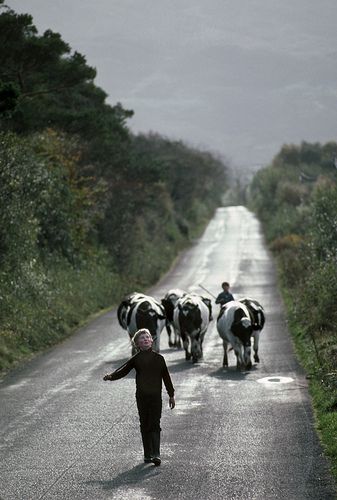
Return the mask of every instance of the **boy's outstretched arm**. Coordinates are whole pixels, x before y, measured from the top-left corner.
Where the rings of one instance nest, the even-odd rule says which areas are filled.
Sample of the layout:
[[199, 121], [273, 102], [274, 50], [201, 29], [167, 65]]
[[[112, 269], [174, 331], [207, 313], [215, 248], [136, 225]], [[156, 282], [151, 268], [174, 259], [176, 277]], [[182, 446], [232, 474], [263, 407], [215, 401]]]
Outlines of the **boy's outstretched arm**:
[[117, 380], [124, 377], [125, 376], [134, 368], [133, 358], [129, 359], [125, 364], [118, 368], [113, 372], [104, 376], [103, 379], [105, 381], [109, 380], [110, 381]]

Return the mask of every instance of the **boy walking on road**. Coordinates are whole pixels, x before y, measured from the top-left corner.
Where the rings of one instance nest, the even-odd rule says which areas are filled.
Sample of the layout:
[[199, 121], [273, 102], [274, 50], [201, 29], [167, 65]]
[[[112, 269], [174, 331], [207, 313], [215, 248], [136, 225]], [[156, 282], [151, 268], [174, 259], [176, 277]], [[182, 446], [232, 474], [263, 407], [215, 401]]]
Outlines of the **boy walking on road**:
[[136, 371], [136, 399], [139, 416], [141, 433], [144, 451], [144, 462], [148, 463], [152, 462], [157, 466], [161, 465], [160, 452], [160, 423], [162, 408], [162, 400], [161, 396], [162, 388], [162, 381], [164, 381], [165, 387], [169, 397], [169, 405], [172, 410], [175, 406], [174, 390], [164, 357], [152, 350], [153, 339], [148, 329], [141, 329], [136, 332], [133, 338], [133, 342], [140, 351], [136, 354], [123, 365], [110, 374], [106, 374], [102, 379], [113, 381], [124, 377], [134, 368]]

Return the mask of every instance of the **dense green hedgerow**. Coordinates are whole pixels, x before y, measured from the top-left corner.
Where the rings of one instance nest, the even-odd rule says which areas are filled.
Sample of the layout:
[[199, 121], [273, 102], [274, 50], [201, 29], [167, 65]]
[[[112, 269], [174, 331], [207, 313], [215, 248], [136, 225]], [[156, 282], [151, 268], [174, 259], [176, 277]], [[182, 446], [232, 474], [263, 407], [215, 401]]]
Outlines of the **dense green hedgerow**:
[[[13, 133], [0, 133], [0, 370], [9, 367], [15, 360], [59, 341], [90, 314], [118, 302], [125, 293], [135, 289], [143, 289], [156, 281], [168, 268], [179, 251], [188, 244], [190, 237], [198, 233], [211, 215], [218, 201], [217, 195], [210, 200], [205, 196], [199, 199], [195, 193], [190, 193], [190, 202], [184, 201], [184, 210], [190, 207], [189, 212], [182, 212], [176, 204], [182, 202], [179, 198], [175, 201], [165, 179], [166, 173], [160, 172], [151, 180], [144, 168], [142, 181], [127, 185], [114, 195], [109, 179], [88, 176], [82, 162], [82, 139], [49, 129], [23, 138]], [[205, 153], [192, 150], [181, 144], [160, 139], [167, 148], [168, 144], [177, 156], [169, 160], [172, 173], [177, 168], [178, 150], [197, 161], [205, 158]], [[214, 160], [215, 169], [212, 164], [202, 177], [206, 181], [224, 174], [220, 163]], [[199, 166], [191, 164], [189, 172], [200, 176]], [[142, 137], [141, 141], [150, 147], [151, 138]], [[155, 157], [149, 157], [148, 165], [155, 161]]]
[[277, 259], [281, 284], [288, 312], [289, 324], [301, 361], [310, 375], [311, 381], [310, 385], [317, 418], [317, 425], [328, 453], [332, 460], [333, 470], [337, 479], [337, 453], [336, 442], [330, 437], [337, 435], [337, 311], [336, 303], [337, 289], [337, 175], [336, 167], [337, 143], [330, 142], [324, 145], [303, 143], [299, 146], [284, 146], [275, 158], [270, 166], [257, 173], [253, 180], [250, 191], [250, 202], [262, 222], [267, 240]]

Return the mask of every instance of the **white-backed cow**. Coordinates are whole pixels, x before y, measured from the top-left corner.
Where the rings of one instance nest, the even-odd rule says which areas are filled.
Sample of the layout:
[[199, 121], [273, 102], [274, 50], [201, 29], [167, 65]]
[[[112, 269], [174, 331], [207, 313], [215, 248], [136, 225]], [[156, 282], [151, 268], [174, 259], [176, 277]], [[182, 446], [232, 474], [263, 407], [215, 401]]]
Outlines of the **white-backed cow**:
[[[166, 328], [168, 336], [169, 347], [176, 347], [181, 348], [181, 339], [178, 331], [174, 326], [173, 319], [174, 309], [177, 303], [178, 299], [185, 295], [187, 293], [183, 290], [176, 288], [178, 289], [172, 289], [167, 292], [161, 302], [165, 310], [166, 316]], [[173, 342], [172, 339], [172, 329], [173, 331]]]
[[265, 322], [265, 313], [263, 308], [261, 304], [257, 301], [253, 299], [249, 298], [243, 298], [238, 301], [245, 305], [249, 311], [252, 323], [252, 327], [253, 331], [252, 336], [254, 340], [253, 344], [254, 354], [254, 358], [255, 362], [259, 362], [258, 350], [260, 333], [264, 326]]
[[146, 295], [136, 292], [132, 292], [124, 298], [122, 302], [120, 304], [117, 310], [117, 315], [118, 321], [120, 325], [123, 329], [127, 330], [127, 317], [131, 304], [132, 304], [144, 299]]
[[[193, 364], [202, 358], [203, 352], [202, 346], [205, 334], [209, 324], [211, 312], [210, 305], [206, 304], [204, 298], [194, 293], [188, 293], [178, 299], [174, 312], [173, 319], [175, 329], [178, 331], [182, 339], [185, 352], [185, 359], [188, 360], [192, 358]], [[189, 351], [189, 343], [191, 345]]]
[[[160, 334], [165, 324], [165, 311], [162, 305], [152, 297], [147, 295], [134, 292], [126, 297], [121, 303], [117, 311], [118, 320], [122, 328], [126, 329], [131, 339], [138, 329], [147, 328], [150, 332], [153, 338], [153, 350], [159, 352], [160, 348]], [[136, 349], [133, 345], [132, 350], [132, 354], [136, 354]]]
[[[251, 358], [251, 337], [254, 336], [254, 361], [259, 362], [258, 351], [259, 334], [264, 324], [265, 318], [262, 306], [251, 299], [242, 299], [239, 301], [231, 301], [222, 306], [217, 321], [217, 329], [219, 334], [223, 341], [224, 351], [223, 366], [228, 366], [227, 348], [230, 343], [234, 350], [237, 360], [237, 369], [250, 369], [252, 365]], [[256, 311], [256, 316], [251, 311], [253, 301], [255, 303]]]

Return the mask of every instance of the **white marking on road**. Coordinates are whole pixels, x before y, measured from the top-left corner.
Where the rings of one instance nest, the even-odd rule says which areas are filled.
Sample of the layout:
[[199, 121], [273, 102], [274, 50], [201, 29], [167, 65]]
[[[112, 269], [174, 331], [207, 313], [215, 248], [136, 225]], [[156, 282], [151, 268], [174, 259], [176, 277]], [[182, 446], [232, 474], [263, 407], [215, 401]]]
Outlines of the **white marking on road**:
[[129, 499], [134, 500], [151, 500], [154, 498], [153, 497], [147, 494], [143, 488], [134, 488], [123, 486], [119, 488], [118, 489], [118, 490], [114, 492], [114, 494], [112, 498], [115, 500], [125, 500]]
[[258, 380], [257, 381], [258, 383], [271, 385], [285, 384], [289, 383], [294, 382], [294, 379], [290, 377], [274, 376], [270, 377], [265, 377]]

